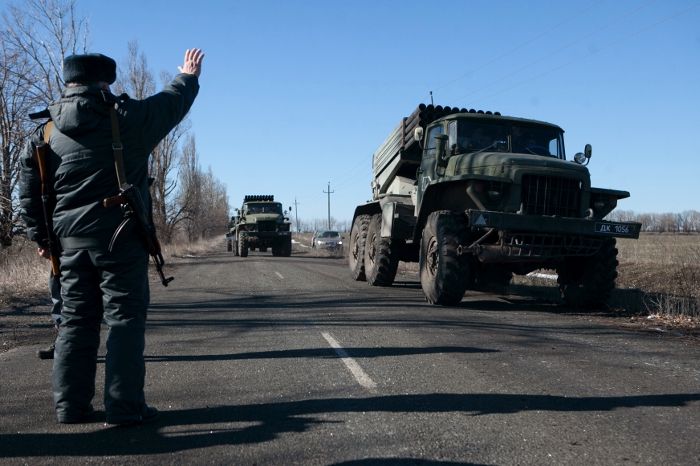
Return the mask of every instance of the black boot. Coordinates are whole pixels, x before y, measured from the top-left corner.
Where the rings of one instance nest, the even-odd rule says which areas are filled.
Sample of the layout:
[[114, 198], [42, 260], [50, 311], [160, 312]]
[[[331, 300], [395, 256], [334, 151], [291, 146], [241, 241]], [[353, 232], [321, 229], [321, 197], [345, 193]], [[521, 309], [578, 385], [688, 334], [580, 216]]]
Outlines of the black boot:
[[58, 330], [58, 326], [56, 325], [54, 326], [56, 337], [54, 338], [54, 342], [49, 347], [44, 349], [40, 349], [36, 351], [36, 356], [40, 359], [54, 359], [55, 344], [55, 340], [57, 339]]
[[55, 342], [49, 346], [49, 347], [44, 349], [40, 349], [36, 351], [36, 356], [40, 359], [54, 359]]

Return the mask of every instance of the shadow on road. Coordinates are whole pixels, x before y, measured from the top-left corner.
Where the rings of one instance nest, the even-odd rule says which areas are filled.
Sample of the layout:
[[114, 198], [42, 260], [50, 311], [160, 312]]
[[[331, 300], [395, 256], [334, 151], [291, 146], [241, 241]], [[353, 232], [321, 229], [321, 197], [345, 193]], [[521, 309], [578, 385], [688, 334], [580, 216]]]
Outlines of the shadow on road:
[[368, 465], [401, 466], [482, 466], [481, 464], [460, 462], [442, 461], [434, 461], [415, 458], [365, 458], [367, 459], [346, 461], [338, 463], [334, 463], [330, 466], [363, 466]]
[[[200, 361], [242, 360], [259, 359], [309, 358], [340, 358], [333, 348], [311, 348], [309, 349], [283, 350], [275, 351], [254, 352], [235, 354], [173, 356], [145, 356], [146, 362]], [[370, 358], [432, 354], [459, 353], [463, 354], [476, 353], [488, 353], [501, 352], [497, 350], [468, 347], [460, 347], [447, 346], [443, 347], [394, 347], [372, 348], [343, 348], [350, 357], [357, 358]]]
[[0, 434], [0, 458], [51, 456], [115, 456], [171, 453], [220, 445], [254, 444], [273, 440], [283, 433], [302, 433], [322, 424], [343, 422], [340, 413], [469, 413], [474, 416], [544, 411], [559, 412], [610, 411], [622, 408], [653, 407], [683, 407], [700, 400], [700, 393], [606, 397], [572, 397], [518, 394], [461, 394], [439, 393], [423, 395], [396, 395], [361, 398], [332, 398], [233, 406], [219, 406], [194, 409], [164, 411], [157, 423], [137, 428], [108, 428], [86, 433], [54, 433]]

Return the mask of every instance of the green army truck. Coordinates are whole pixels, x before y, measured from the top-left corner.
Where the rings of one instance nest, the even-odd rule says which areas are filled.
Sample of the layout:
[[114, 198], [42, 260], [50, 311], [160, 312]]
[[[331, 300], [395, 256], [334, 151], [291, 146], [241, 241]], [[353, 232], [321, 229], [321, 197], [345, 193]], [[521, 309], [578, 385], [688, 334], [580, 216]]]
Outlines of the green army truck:
[[373, 156], [372, 200], [355, 208], [349, 244], [349, 266], [354, 280], [365, 280], [372, 286], [390, 286], [395, 278], [399, 261], [419, 262], [420, 280], [426, 300], [431, 304], [452, 305], [459, 303], [467, 289], [501, 289], [510, 283], [514, 274], [524, 275], [540, 268], [556, 269], [561, 296], [569, 306], [594, 309], [605, 304], [615, 286], [617, 262], [616, 237], [638, 238], [642, 224], [633, 222], [612, 222], [603, 220], [629, 192], [592, 187], [587, 165], [592, 153], [590, 144], [570, 162], [565, 158], [563, 129], [547, 122], [504, 116], [497, 112], [420, 105], [409, 117], [403, 119]]
[[227, 236], [228, 251], [232, 251], [236, 256], [247, 257], [249, 252], [257, 249], [261, 252], [266, 252], [269, 248], [274, 256], [290, 257], [292, 248], [291, 243], [290, 221], [285, 216], [288, 212], [283, 210], [282, 204], [274, 201], [274, 195], [245, 195], [242, 207], [235, 210], [236, 214], [231, 219]]

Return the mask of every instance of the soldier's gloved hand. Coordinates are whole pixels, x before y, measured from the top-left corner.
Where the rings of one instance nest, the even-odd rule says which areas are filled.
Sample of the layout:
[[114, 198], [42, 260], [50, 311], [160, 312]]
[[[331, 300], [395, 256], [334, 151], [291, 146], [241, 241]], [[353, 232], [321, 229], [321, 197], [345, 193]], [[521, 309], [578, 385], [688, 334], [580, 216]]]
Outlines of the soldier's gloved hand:
[[192, 74], [199, 77], [201, 73], [201, 65], [204, 55], [201, 51], [201, 49], [187, 49], [184, 60], [184, 65], [178, 68], [181, 73]]

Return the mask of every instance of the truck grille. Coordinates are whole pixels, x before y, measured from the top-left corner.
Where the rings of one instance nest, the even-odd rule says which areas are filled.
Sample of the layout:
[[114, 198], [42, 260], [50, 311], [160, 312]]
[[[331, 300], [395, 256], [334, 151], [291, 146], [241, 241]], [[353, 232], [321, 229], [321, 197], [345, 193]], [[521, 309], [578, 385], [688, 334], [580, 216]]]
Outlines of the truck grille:
[[522, 176], [522, 194], [521, 198], [523, 213], [531, 215], [541, 215], [567, 217], [572, 217], [576, 218], [580, 216], [580, 209], [582, 181], [575, 179], [527, 174]]
[[526, 258], [550, 258], [580, 256], [589, 256], [597, 253], [605, 238], [589, 237], [578, 235], [561, 235], [534, 233], [523, 233], [505, 232], [500, 242], [502, 255], [507, 256], [516, 256]]
[[269, 232], [276, 231], [276, 221], [272, 220], [274, 221], [261, 221], [257, 222], [257, 228], [259, 232]]

